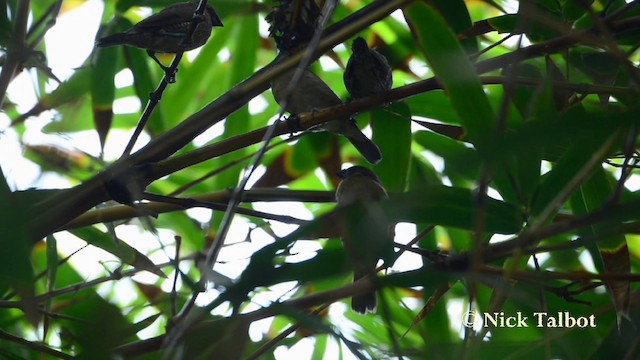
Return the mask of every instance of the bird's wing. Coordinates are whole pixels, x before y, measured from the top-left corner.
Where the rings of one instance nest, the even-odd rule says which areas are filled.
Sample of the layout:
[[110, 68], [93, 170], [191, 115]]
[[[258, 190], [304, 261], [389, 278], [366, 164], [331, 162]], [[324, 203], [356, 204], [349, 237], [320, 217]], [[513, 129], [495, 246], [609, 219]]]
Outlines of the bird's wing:
[[164, 28], [179, 23], [191, 20], [196, 9], [195, 4], [189, 3], [180, 3], [166, 8], [159, 12], [137, 23], [134, 27], [139, 29]]

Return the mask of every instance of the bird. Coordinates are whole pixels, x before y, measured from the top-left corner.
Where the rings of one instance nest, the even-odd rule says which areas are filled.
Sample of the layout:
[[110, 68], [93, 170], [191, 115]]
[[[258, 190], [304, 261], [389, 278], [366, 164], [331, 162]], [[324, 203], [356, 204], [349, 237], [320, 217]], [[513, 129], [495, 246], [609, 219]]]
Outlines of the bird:
[[[368, 275], [374, 275], [378, 260], [393, 252], [393, 241], [394, 233], [393, 226], [386, 220], [379, 201], [389, 198], [387, 193], [376, 174], [370, 169], [360, 166], [353, 166], [338, 172], [338, 176], [341, 180], [336, 191], [337, 208], [343, 209], [359, 203], [364, 210], [364, 216], [359, 216], [363, 213], [350, 213], [345, 211], [337, 221], [343, 245], [354, 270], [354, 282]], [[352, 310], [359, 313], [375, 312], [377, 304], [375, 291], [367, 294], [353, 296], [351, 304]]]
[[139, 22], [127, 31], [103, 37], [96, 41], [96, 47], [106, 47], [120, 45], [127, 45], [147, 50], [148, 55], [166, 71], [167, 67], [158, 60], [154, 53], [174, 53], [191, 50], [204, 45], [210, 36], [213, 26], [223, 27], [223, 25], [219, 17], [213, 8], [208, 5], [200, 19], [196, 19], [197, 23], [189, 42], [184, 41], [191, 24], [197, 4], [189, 2], [172, 4], [157, 13]]
[[[289, 90], [289, 86], [296, 69], [292, 69], [275, 78], [271, 83], [272, 93], [276, 102], [282, 106], [292, 115], [313, 111], [324, 108], [343, 104], [343, 102], [329, 86], [315, 74], [307, 69], [303, 70], [300, 78]], [[326, 122], [310, 130], [325, 130], [346, 137], [365, 159], [372, 164], [376, 164], [381, 161], [382, 155], [377, 145], [363, 134], [352, 117], [343, 117]]]
[[357, 37], [352, 44], [352, 55], [349, 59], [343, 76], [344, 84], [352, 99], [357, 99], [381, 93], [391, 89], [393, 83], [392, 70], [386, 58], [376, 50], [369, 48], [365, 39], [361, 37]]

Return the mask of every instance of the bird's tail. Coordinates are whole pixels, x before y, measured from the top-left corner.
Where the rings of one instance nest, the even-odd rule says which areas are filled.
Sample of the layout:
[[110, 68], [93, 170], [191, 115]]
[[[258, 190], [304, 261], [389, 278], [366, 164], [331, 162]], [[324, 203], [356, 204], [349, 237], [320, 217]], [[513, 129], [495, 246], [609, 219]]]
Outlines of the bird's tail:
[[[352, 297], [351, 304], [352, 310], [361, 314], [365, 314], [369, 312], [375, 312], [377, 307], [376, 292], [368, 293]], [[367, 275], [357, 272], [354, 275], [354, 282]]]
[[374, 165], [380, 162], [382, 158], [382, 155], [377, 145], [359, 130], [354, 123], [353, 126], [345, 135], [351, 143], [360, 153], [367, 161]]
[[128, 34], [126, 33], [117, 33], [119, 34], [115, 34], [101, 38], [96, 41], [96, 46], [99, 47], [106, 47], [125, 44], [128, 40]]

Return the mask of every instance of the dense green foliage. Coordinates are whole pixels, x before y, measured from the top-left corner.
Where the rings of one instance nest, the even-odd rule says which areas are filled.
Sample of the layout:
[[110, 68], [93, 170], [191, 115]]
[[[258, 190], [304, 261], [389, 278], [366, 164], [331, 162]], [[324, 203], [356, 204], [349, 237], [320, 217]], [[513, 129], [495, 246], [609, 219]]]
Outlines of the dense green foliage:
[[[163, 83], [163, 72], [142, 50], [129, 47], [96, 48], [69, 78], [57, 85], [42, 57], [53, 19], [81, 5], [82, 1], [8, 0], [0, 10], [0, 47], [4, 50], [0, 86], [3, 115], [0, 143], [10, 134], [21, 140], [24, 158], [37, 165], [43, 178], [54, 173], [68, 184], [68, 189], [13, 189], [14, 174], [3, 173], [0, 180], [0, 359], [74, 358], [277, 358], [278, 351], [314, 359], [346, 357], [432, 359], [534, 359], [637, 358], [640, 314], [637, 294], [640, 218], [637, 136], [640, 123], [640, 8], [636, 1], [540, 0], [513, 1], [413, 0], [342, 0], [329, 15], [320, 40], [289, 48], [287, 61], [275, 61], [278, 51], [264, 24], [273, 6], [290, 1], [210, 0], [225, 25], [216, 29], [205, 46], [181, 58], [175, 83]], [[325, 132], [300, 132], [293, 142], [286, 121], [269, 128], [280, 111], [269, 90], [270, 80], [310, 55], [313, 69], [344, 101], [348, 99], [342, 76], [354, 37], [361, 36], [387, 58], [395, 72], [392, 91], [299, 115], [302, 128], [352, 113], [382, 151], [383, 159], [378, 166], [369, 165], [345, 139]], [[357, 211], [334, 212], [333, 192], [338, 183], [336, 172], [350, 163], [372, 167], [391, 195], [382, 205], [385, 217], [398, 224], [396, 254], [388, 254], [376, 280], [351, 284], [351, 267], [334, 228], [336, 218], [360, 217]], [[149, 142], [140, 141], [131, 155], [89, 154], [71, 146], [28, 142], [35, 116], [47, 123], [40, 131], [63, 138], [89, 133], [102, 150], [109, 142], [132, 133], [148, 102], [153, 109], [144, 130]], [[157, 11], [175, 1], [106, 0], [97, 37], [127, 29], [141, 20], [140, 7]], [[30, 68], [40, 98], [30, 111], [22, 112], [7, 99], [16, 74]], [[361, 316], [349, 311], [349, 296], [378, 288], [378, 312]], [[142, 104], [140, 111], [114, 113], [114, 102], [134, 98]], [[88, 244], [76, 254], [61, 250], [70, 239]], [[114, 77], [130, 72], [132, 83], [115, 88]], [[257, 157], [266, 133], [274, 132], [264, 156]], [[156, 104], [148, 99], [158, 86], [167, 87]], [[88, 275], [82, 264], [102, 265], [104, 270]], [[296, 0], [293, 8], [304, 11], [312, 0]], [[243, 181], [253, 165], [257, 168], [245, 189]], [[82, 255], [99, 247], [102, 258]], [[495, 316], [484, 324], [479, 321], [484, 313]], [[476, 319], [475, 328], [464, 328], [463, 323]], [[208, 208], [214, 211], [194, 212], [188, 208]], [[319, 0], [319, 11], [331, 8]]]

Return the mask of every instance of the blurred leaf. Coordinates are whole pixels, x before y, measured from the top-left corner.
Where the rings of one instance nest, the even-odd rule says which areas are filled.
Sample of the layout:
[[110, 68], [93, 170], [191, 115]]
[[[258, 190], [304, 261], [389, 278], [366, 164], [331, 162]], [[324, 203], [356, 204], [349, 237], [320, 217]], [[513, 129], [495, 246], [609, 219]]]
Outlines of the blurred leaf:
[[9, 44], [13, 30], [13, 25], [9, 17], [9, 14], [15, 14], [17, 4], [17, 0], [9, 0], [2, 4], [6, 5], [5, 6], [0, 7], [0, 46], [6, 48]]
[[584, 15], [585, 15], [587, 7], [592, 5], [594, 1], [592, 0], [580, 1], [580, 2], [569, 0], [561, 0], [562, 8], [562, 14], [565, 19], [569, 21], [573, 21], [578, 19]]
[[[57, 311], [68, 316], [68, 320], [64, 320], [60, 331], [66, 336], [70, 336], [79, 347], [77, 359], [107, 359], [106, 354], [110, 354], [115, 347], [129, 341], [136, 339], [135, 334], [141, 329], [130, 323], [121, 313], [119, 308], [103, 299], [97, 294], [85, 291], [74, 300], [69, 301], [65, 307]], [[82, 321], [74, 320], [82, 318]]]
[[[188, 63], [183, 59], [177, 75], [177, 82], [168, 88], [162, 105], [163, 113], [174, 122], [180, 121], [192, 113], [198, 110], [223, 93], [229, 84], [221, 80], [229, 76], [228, 64], [222, 63], [219, 58], [220, 52], [224, 45], [228, 43], [229, 39], [233, 38], [234, 24], [227, 24], [222, 28], [214, 28], [211, 37], [203, 47], [199, 49], [199, 53], [192, 63]], [[247, 62], [241, 61], [244, 66], [252, 65], [248, 58]], [[247, 31], [251, 31], [251, 25], [247, 24]], [[250, 74], [253, 70], [253, 66], [246, 74]]]
[[[525, 85], [513, 84], [507, 83], [508, 88], [504, 90], [510, 91], [511, 99], [518, 110], [524, 117], [529, 119], [533, 117], [532, 113], [535, 109], [535, 104], [536, 95], [539, 91], [539, 87], [534, 87]], [[503, 71], [503, 75], [510, 76], [518, 76], [542, 80], [543, 77], [541, 71], [536, 66], [529, 62], [517, 64], [517, 65], [507, 73]]]
[[71, 178], [73, 177], [80, 179], [87, 177], [97, 168], [96, 160], [89, 156], [89, 155], [78, 150], [71, 150], [53, 145], [25, 145], [25, 157], [31, 160], [42, 164], [42, 171], [51, 171], [65, 174]]
[[561, 30], [562, 26], [568, 27], [564, 22], [562, 15], [562, 10], [558, 0], [524, 0], [519, 3], [518, 13], [519, 25], [524, 31], [528, 38], [533, 42], [541, 42], [562, 34]]
[[209, 359], [213, 358], [223, 360], [230, 360], [239, 358], [249, 340], [248, 329], [248, 323], [241, 318], [231, 317], [201, 323], [190, 329], [185, 337], [184, 348], [184, 358], [193, 359]]
[[315, 337], [316, 341], [313, 352], [311, 355], [311, 359], [313, 360], [317, 360], [324, 359], [327, 351], [328, 345], [328, 336], [317, 336]]
[[[93, 63], [93, 68], [91, 74], [91, 88], [93, 117], [94, 125], [99, 137], [102, 151], [104, 147], [107, 135], [110, 129], [113, 116], [113, 103], [115, 99], [115, 92], [114, 79], [117, 69], [119, 49], [117, 46], [97, 49]], [[116, 28], [117, 31], [122, 29]]]
[[111, 239], [108, 234], [100, 231], [93, 227], [87, 227], [83, 228], [70, 230], [70, 232], [92, 245], [100, 248], [112, 254], [118, 258], [123, 262], [141, 270], [146, 270], [161, 277], [166, 278], [166, 276], [150, 259], [126, 243], [122, 241]]
[[422, 158], [418, 156], [413, 155], [410, 164], [410, 168], [408, 180], [408, 190], [419, 189], [425, 184], [440, 184], [441, 182], [439, 175], [433, 167], [430, 162], [426, 161]]
[[541, 178], [540, 186], [534, 199], [532, 205], [532, 212], [534, 216], [538, 216], [545, 210], [550, 210], [552, 207], [559, 208], [561, 204], [555, 202], [557, 196], [570, 196], [564, 192], [566, 187], [571, 185], [578, 181], [581, 183], [586, 180], [594, 170], [593, 168], [599, 161], [594, 161], [595, 155], [602, 159], [606, 156], [613, 145], [612, 138], [616, 133], [614, 128], [607, 131], [602, 131], [599, 133], [594, 133], [591, 138], [574, 143], [564, 156], [557, 162], [550, 172]]
[[[427, 185], [418, 190], [396, 195], [389, 200], [383, 202], [383, 207], [389, 218], [396, 220], [439, 225], [472, 230], [476, 229], [478, 195], [469, 189], [449, 187], [438, 185]], [[511, 234], [519, 232], [523, 222], [523, 216], [514, 205], [487, 197], [483, 200], [486, 205], [485, 209], [483, 230], [490, 233]]]
[[[587, 245], [595, 264], [600, 271], [617, 274], [629, 274], [631, 270], [629, 256], [629, 252], [624, 235], [607, 235], [609, 230], [607, 225], [595, 225], [582, 230], [580, 234], [589, 238], [598, 240], [595, 244], [591, 242]], [[573, 211], [577, 215], [583, 215], [596, 210], [603, 206], [612, 193], [613, 187], [608, 180], [606, 174], [602, 168], [597, 168], [590, 179], [584, 183], [574, 195], [571, 202]], [[607, 287], [620, 318], [628, 314], [630, 297], [630, 285], [628, 281], [612, 281], [606, 281]]]
[[0, 168], [0, 228], [3, 232], [0, 238], [0, 273], [0, 294], [5, 293], [10, 288], [16, 289], [24, 302], [26, 307], [22, 310], [34, 321], [35, 310], [30, 303], [30, 299], [34, 294], [33, 270], [29, 260], [29, 224], [24, 214], [25, 204], [13, 197], [5, 178], [4, 174]]
[[461, 178], [468, 181], [475, 181], [479, 174], [479, 157], [476, 151], [470, 148], [465, 146], [462, 142], [453, 140], [447, 137], [428, 131], [420, 131], [415, 133], [414, 137], [417, 143], [421, 145], [426, 149], [443, 158], [444, 162], [444, 173], [453, 178]]
[[410, 108], [412, 116], [419, 116], [439, 121], [448, 124], [460, 124], [460, 120], [458, 115], [454, 108], [451, 107], [450, 102], [445, 92], [446, 91], [437, 90], [419, 94], [408, 99], [406, 101]]
[[[277, 157], [270, 162], [265, 171], [264, 175], [259, 178], [254, 185], [255, 188], [276, 187], [289, 183], [302, 177], [310, 173], [319, 166], [324, 158], [331, 157], [331, 149], [338, 150], [336, 144], [335, 139], [330, 134], [324, 133], [313, 133], [299, 138], [294, 146], [288, 146], [281, 151]], [[328, 174], [330, 177], [335, 175], [339, 169], [339, 163], [337, 169]]]
[[[375, 169], [391, 195], [381, 206], [387, 216], [397, 222], [397, 245], [417, 240], [385, 274], [378, 274], [380, 312], [364, 316], [348, 311], [348, 293], [319, 317], [285, 305], [290, 300], [320, 304], [325, 291], [334, 294], [352, 281], [352, 269], [338, 236], [337, 218], [355, 216], [350, 226], [368, 220], [357, 208], [337, 211], [332, 203], [305, 202], [307, 192], [274, 199], [241, 206], [312, 219], [300, 227], [254, 217], [238, 216], [213, 269], [202, 268], [202, 258], [216, 233], [222, 212], [198, 208], [174, 210], [142, 224], [132, 220], [108, 234], [100, 224], [66, 233], [48, 222], [67, 202], [93, 208], [112, 170], [135, 164], [148, 149], [112, 164], [111, 131], [104, 159], [94, 158], [89, 147], [105, 139], [107, 129], [131, 132], [150, 96], [164, 74], [142, 49], [124, 46], [92, 50], [76, 70], [53, 55], [75, 43], [59, 43], [46, 32], [91, 5], [82, 0], [64, 0], [59, 18], [42, 17], [57, 0], [29, 2], [28, 48], [49, 55], [54, 74], [70, 73], [70, 79], [57, 86], [29, 64], [10, 84], [4, 112], [15, 124], [2, 131], [4, 181], [0, 185], [0, 221], [5, 234], [0, 258], [1, 330], [29, 342], [0, 339], [0, 357], [27, 359], [48, 357], [39, 350], [48, 347], [77, 358], [245, 358], [295, 323], [303, 326], [264, 354], [263, 358], [299, 357], [301, 348], [313, 347], [312, 358], [453, 358], [634, 358], [638, 327], [636, 283], [620, 277], [605, 278], [621, 311], [629, 300], [629, 319], [616, 326], [617, 313], [609, 296], [592, 276], [591, 258], [599, 275], [636, 274], [640, 268], [637, 231], [640, 227], [640, 200], [634, 169], [616, 201], [609, 201], [626, 154], [635, 154], [619, 135], [638, 125], [638, 98], [631, 64], [637, 64], [639, 6], [627, 1], [528, 0], [517, 2], [518, 11], [507, 1], [339, 1], [323, 35], [343, 39], [311, 66], [344, 99], [343, 71], [353, 37], [362, 36], [388, 58], [394, 72], [394, 93], [408, 95], [418, 81], [436, 79], [441, 89], [427, 90], [390, 105], [381, 104], [358, 114], [361, 127], [368, 123], [385, 159]], [[271, 74], [267, 69], [251, 80], [253, 99], [243, 104], [244, 88], [234, 88], [273, 61], [278, 52], [261, 19], [274, 3], [246, 0], [209, 0], [223, 20], [204, 47], [188, 52], [181, 61], [176, 82], [167, 88], [141, 139], [186, 134], [193, 113], [237, 108], [205, 133], [177, 150], [180, 155], [231, 137], [240, 144], [247, 133], [271, 123], [279, 108], [269, 93], [254, 94]], [[298, 190], [331, 190], [337, 185], [336, 170], [363, 161], [359, 153], [344, 139], [329, 133], [310, 133], [268, 150], [256, 172], [263, 175], [254, 185]], [[147, 191], [165, 195], [188, 187], [183, 196], [194, 197], [236, 186], [258, 143], [192, 165], [151, 182]], [[596, 317], [596, 328], [491, 328], [481, 342], [464, 342], [459, 320], [471, 300], [477, 310], [529, 316], [538, 311]], [[147, 16], [181, 0], [105, 0], [95, 23], [80, 30], [100, 28], [95, 37], [128, 29]], [[523, 253], [465, 267], [456, 260], [472, 258], [478, 244], [492, 245], [530, 230], [542, 235], [549, 229], [554, 235], [541, 238], [535, 264]], [[174, 294], [172, 281], [135, 272], [126, 264], [164, 276], [155, 263], [177, 256], [175, 236], [181, 237], [179, 271]], [[0, 47], [12, 38], [17, 1], [8, 0], [0, 10]], [[369, 252], [385, 224], [369, 221], [359, 240]], [[227, 286], [211, 289], [204, 286], [213, 270], [229, 279]], [[181, 310], [200, 291], [199, 304], [185, 317], [174, 317], [173, 302]], [[429, 306], [425, 317], [416, 315], [440, 286], [451, 286], [447, 293]], [[494, 64], [480, 82], [474, 62], [478, 60]], [[262, 335], [257, 321], [249, 338], [247, 329], [268, 312], [272, 316]], [[156, 228], [153, 244], [141, 243], [140, 232], [149, 231]], [[226, 93], [231, 101], [214, 110], [210, 104]], [[94, 245], [116, 255], [93, 258]], [[171, 350], [160, 346], [168, 338], [180, 339]], [[94, 118], [102, 118], [101, 138], [95, 134]], [[134, 83], [116, 87], [112, 79], [129, 81], [131, 71]], [[25, 86], [34, 88], [39, 100], [28, 99]], [[478, 191], [486, 179], [488, 198]], [[227, 169], [199, 182], [194, 182], [219, 169]], [[117, 270], [106, 278], [102, 266]], [[151, 148], [162, 152], [164, 144], [155, 142]], [[168, 63], [173, 55], [164, 54], [161, 60]], [[28, 234], [36, 228], [40, 238]]]
[[[43, 96], [39, 99], [37, 104], [29, 111], [12, 120], [14, 124], [24, 121], [26, 118], [39, 115], [43, 111], [58, 107], [64, 104], [68, 104], [78, 102], [80, 98], [89, 92], [91, 85], [92, 70], [89, 68], [85, 68], [76, 71], [69, 79], [65, 81], [50, 93]], [[89, 129], [87, 128], [75, 129], [77, 130]], [[72, 129], [62, 128], [68, 131]], [[61, 129], [58, 131], [65, 131]]]
[[411, 131], [411, 115], [406, 104], [401, 102], [392, 104], [385, 108], [374, 109], [370, 114], [373, 133], [373, 140], [379, 147], [383, 155], [383, 160], [374, 170], [380, 178], [384, 186], [388, 192], [396, 192], [403, 191], [406, 187], [408, 177], [411, 149], [412, 136]]
[[495, 30], [499, 33], [508, 33], [515, 32], [517, 25], [517, 16], [510, 14], [505, 15], [496, 17], [488, 19], [488, 21]]
[[[472, 22], [465, 3], [463, 0], [434, 0], [433, 3], [440, 13], [450, 26], [454, 33], [459, 34], [472, 27]], [[463, 47], [467, 53], [474, 53], [478, 51], [478, 45], [476, 39], [472, 38], [470, 38], [460, 41]]]

